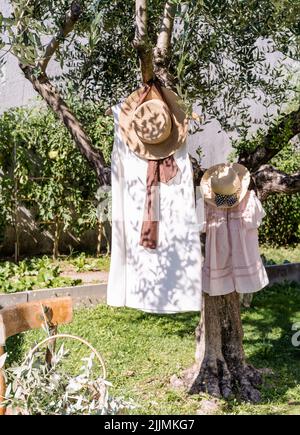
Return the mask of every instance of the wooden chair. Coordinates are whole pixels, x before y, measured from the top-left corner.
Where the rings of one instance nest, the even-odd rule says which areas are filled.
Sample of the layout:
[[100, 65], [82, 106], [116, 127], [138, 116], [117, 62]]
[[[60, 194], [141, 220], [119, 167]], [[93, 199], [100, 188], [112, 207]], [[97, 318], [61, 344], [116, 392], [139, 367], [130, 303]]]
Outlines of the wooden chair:
[[[70, 297], [58, 298], [20, 304], [0, 310], [0, 356], [5, 353], [4, 348], [6, 339], [19, 333], [34, 329], [40, 328], [46, 324], [51, 335], [55, 335], [57, 331], [57, 326], [61, 324], [66, 324], [71, 322], [73, 317], [72, 300]], [[6, 410], [1, 404], [4, 398], [6, 388], [4, 374], [0, 369], [0, 415], [4, 415]], [[51, 364], [52, 353], [55, 348], [55, 341], [47, 348], [46, 355], [47, 364]]]

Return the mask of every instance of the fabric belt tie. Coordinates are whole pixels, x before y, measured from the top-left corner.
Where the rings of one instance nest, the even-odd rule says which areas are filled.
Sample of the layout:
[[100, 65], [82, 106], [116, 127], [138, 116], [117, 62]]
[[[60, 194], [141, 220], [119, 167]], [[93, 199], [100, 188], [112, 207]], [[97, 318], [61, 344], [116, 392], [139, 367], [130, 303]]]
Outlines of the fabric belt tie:
[[140, 243], [144, 248], [156, 249], [158, 242], [159, 220], [159, 182], [167, 183], [177, 175], [179, 168], [173, 156], [158, 160], [148, 160], [147, 178], [146, 197], [144, 216], [141, 232]]

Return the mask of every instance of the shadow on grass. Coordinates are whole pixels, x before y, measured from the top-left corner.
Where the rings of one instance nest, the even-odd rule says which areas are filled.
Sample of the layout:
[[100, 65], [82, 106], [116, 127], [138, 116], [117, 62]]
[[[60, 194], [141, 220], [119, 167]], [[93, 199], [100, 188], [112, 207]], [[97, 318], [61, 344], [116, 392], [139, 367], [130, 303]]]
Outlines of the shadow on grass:
[[[171, 346], [171, 360], [163, 356], [161, 365], [157, 366], [162, 377], [166, 371], [164, 364], [170, 364], [174, 359], [178, 361], [185, 351], [189, 352], [193, 359], [194, 332], [199, 320], [199, 313], [184, 313], [172, 315], [157, 315], [126, 308], [113, 308], [103, 304], [93, 308], [80, 310], [75, 316], [73, 323], [67, 326], [62, 330], [82, 336], [97, 346], [107, 357], [108, 361], [112, 360], [113, 373], [117, 374], [127, 370], [129, 366], [136, 371], [135, 358], [141, 366], [144, 360], [149, 365], [149, 358], [154, 358], [147, 348], [154, 340], [159, 354], [166, 342]], [[248, 361], [258, 368], [269, 368], [274, 371], [274, 375], [266, 377], [262, 392], [262, 404], [286, 403], [290, 400], [299, 401], [300, 393], [300, 349], [293, 346], [291, 340], [294, 333], [291, 328], [293, 324], [300, 321], [300, 284], [288, 284], [286, 285], [275, 285], [255, 295], [252, 307], [242, 312], [245, 335], [244, 341], [245, 349]], [[13, 352], [9, 362], [18, 361], [23, 358], [25, 336], [21, 335], [8, 340], [7, 347], [8, 352]], [[29, 335], [30, 343], [34, 341], [34, 336]], [[185, 358], [183, 364], [187, 364]]]
[[262, 398], [264, 403], [270, 400], [289, 400], [288, 393], [289, 389], [299, 386], [299, 395], [300, 393], [300, 347], [293, 346], [292, 341], [292, 336], [296, 333], [292, 329], [293, 324], [300, 321], [300, 285], [295, 283], [283, 285], [275, 285], [266, 289], [255, 296], [253, 303], [251, 308], [243, 311], [243, 324], [245, 333], [244, 344], [246, 353], [248, 357], [248, 361], [255, 366], [261, 368], [270, 368], [275, 374], [266, 377], [266, 381], [262, 389]]
[[21, 363], [23, 359], [24, 355], [24, 346], [23, 348], [24, 340], [24, 335], [21, 333], [7, 339], [5, 349], [8, 355], [6, 363], [8, 367], [16, 363]]
[[[275, 285], [256, 294], [251, 308], [242, 311], [243, 325], [245, 334], [244, 343], [247, 360], [257, 368], [269, 368], [275, 374], [266, 375], [264, 384], [261, 389], [262, 395], [262, 404], [279, 402], [284, 403], [294, 399], [299, 400], [300, 394], [300, 348], [292, 345], [292, 336], [296, 333], [292, 329], [293, 324], [300, 321], [300, 284]], [[146, 327], [152, 326], [160, 329], [163, 336], [185, 337], [193, 335], [199, 319], [199, 313], [187, 313], [172, 315], [155, 315], [126, 309], [117, 312], [124, 322], [130, 316], [130, 322], [140, 325], [144, 322]]]
[[148, 323], [158, 324], [165, 336], [166, 335], [175, 335], [181, 337], [188, 336], [195, 333], [195, 329], [199, 321], [199, 313], [189, 313], [167, 314], [159, 314], [143, 313], [139, 313], [139, 317], [135, 316], [135, 321], [138, 322], [144, 321]]

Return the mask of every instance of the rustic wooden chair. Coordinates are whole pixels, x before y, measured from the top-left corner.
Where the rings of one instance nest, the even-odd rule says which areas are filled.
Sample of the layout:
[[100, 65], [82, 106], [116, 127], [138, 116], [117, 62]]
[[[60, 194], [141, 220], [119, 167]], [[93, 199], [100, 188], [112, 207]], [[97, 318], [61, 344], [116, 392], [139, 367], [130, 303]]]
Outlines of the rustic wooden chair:
[[[0, 310], [0, 356], [5, 353], [4, 348], [6, 339], [19, 333], [34, 329], [40, 328], [46, 324], [51, 335], [55, 335], [57, 331], [57, 326], [61, 324], [66, 324], [71, 322], [73, 317], [72, 300], [70, 297], [58, 298], [20, 304]], [[1, 404], [3, 402], [6, 388], [4, 374], [0, 371], [0, 415], [4, 415], [6, 411]], [[51, 365], [52, 354], [55, 348], [55, 341], [53, 341], [46, 351], [46, 362]]]

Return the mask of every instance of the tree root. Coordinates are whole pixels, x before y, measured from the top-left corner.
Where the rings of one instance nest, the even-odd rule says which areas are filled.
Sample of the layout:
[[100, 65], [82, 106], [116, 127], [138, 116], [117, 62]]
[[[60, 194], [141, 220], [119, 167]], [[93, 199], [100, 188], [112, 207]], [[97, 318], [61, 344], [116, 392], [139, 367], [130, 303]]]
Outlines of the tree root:
[[[236, 397], [243, 401], [255, 403], [259, 402], [261, 398], [260, 393], [257, 388], [262, 384], [262, 377], [258, 370], [251, 365], [243, 364], [238, 364], [230, 370], [224, 360], [216, 359], [215, 360], [207, 359], [202, 362], [200, 369], [196, 364], [189, 369], [185, 371], [180, 381], [187, 389], [189, 394], [195, 394], [206, 393], [214, 397], [223, 398], [227, 400]], [[179, 385], [177, 380], [177, 386]]]

